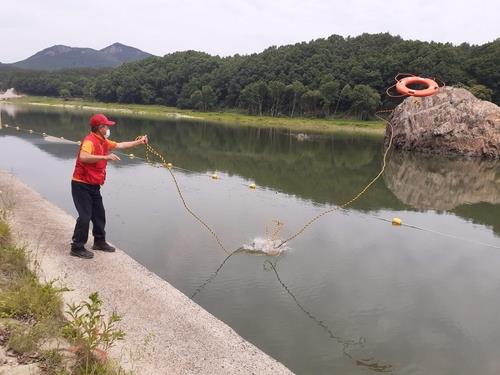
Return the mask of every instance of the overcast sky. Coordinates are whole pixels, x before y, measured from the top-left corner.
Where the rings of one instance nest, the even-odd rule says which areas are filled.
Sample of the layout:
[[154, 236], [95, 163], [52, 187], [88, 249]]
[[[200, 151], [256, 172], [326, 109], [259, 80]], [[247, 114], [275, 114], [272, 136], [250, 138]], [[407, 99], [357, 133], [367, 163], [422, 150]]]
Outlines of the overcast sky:
[[284, 0], [55, 0], [22, 0], [12, 1], [2, 0], [0, 7], [0, 62], [8, 63], [22, 60], [43, 49], [56, 44], [101, 49], [115, 42], [120, 42], [160, 56], [172, 52], [191, 49], [225, 56], [258, 52], [272, 45], [283, 45], [325, 37], [334, 34], [355, 36], [365, 32], [370, 33], [389, 32], [407, 39], [443, 42], [481, 44], [500, 38], [500, 0], [372, 0], [314, 0], [310, 1]]

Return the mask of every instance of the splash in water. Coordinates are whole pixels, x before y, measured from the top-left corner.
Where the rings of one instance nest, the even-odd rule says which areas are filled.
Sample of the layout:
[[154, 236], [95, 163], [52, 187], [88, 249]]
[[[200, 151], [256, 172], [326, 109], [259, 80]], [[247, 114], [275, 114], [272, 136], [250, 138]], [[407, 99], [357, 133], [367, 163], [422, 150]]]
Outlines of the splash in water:
[[266, 255], [276, 256], [280, 255], [284, 251], [290, 249], [285, 245], [279, 246], [283, 240], [277, 239], [269, 239], [258, 237], [253, 240], [251, 244], [246, 244], [242, 246], [242, 250], [246, 252], [259, 254]]
[[255, 238], [251, 244], [242, 246], [242, 250], [246, 252], [255, 253], [266, 255], [277, 256], [281, 254], [284, 250], [289, 249], [285, 246], [281, 246], [282, 242], [281, 238], [281, 233], [284, 226], [283, 222], [275, 219], [268, 224], [265, 229], [265, 238], [259, 237]]

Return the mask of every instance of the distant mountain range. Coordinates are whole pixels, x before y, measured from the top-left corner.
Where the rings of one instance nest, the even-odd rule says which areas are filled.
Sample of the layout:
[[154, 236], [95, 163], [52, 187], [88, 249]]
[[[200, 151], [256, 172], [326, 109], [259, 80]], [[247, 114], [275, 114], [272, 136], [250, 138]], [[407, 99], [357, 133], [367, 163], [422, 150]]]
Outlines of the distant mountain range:
[[127, 62], [140, 60], [154, 55], [142, 51], [136, 48], [124, 45], [120, 43], [115, 43], [100, 50], [96, 50], [91, 48], [78, 48], [61, 45], [56, 45], [43, 50], [24, 60], [10, 64], [0, 64], [2, 67], [11, 66], [25, 69], [38, 70], [55, 70], [79, 68], [92, 68], [115, 67]]

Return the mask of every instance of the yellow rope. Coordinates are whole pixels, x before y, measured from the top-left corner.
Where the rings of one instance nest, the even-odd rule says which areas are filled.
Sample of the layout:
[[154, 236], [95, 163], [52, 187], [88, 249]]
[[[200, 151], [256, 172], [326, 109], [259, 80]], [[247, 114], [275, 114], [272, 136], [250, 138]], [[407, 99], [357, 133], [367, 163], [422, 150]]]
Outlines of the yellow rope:
[[288, 242], [294, 239], [300, 235], [311, 225], [316, 221], [322, 217], [330, 213], [338, 210], [343, 209], [353, 203], [358, 199], [380, 178], [384, 172], [386, 167], [387, 161], [387, 157], [392, 146], [393, 140], [393, 127], [391, 123], [379, 115], [379, 113], [386, 112], [391, 112], [394, 110], [384, 110], [376, 112], [376, 116], [382, 120], [387, 122], [389, 126], [391, 133], [388, 145], [383, 155], [382, 166], [379, 172], [361, 191], [348, 201], [338, 206], [329, 209], [317, 215], [311, 219], [299, 230], [297, 232], [281, 242], [281, 243], [275, 247], [279, 248]]
[[[177, 192], [186, 210], [200, 223], [207, 229], [214, 238], [221, 249], [227, 254], [231, 254], [225, 247], [222, 243], [218, 236], [215, 232], [209, 225], [190, 209], [183, 195], [177, 180], [172, 170], [173, 165], [167, 162], [165, 158], [156, 150], [155, 150], [149, 143], [145, 144], [146, 150], [146, 160], [148, 164], [154, 165], [155, 163], [151, 159], [151, 154], [157, 157], [161, 161], [163, 166], [168, 170], [172, 178], [177, 190]], [[140, 137], [135, 138], [139, 139]]]

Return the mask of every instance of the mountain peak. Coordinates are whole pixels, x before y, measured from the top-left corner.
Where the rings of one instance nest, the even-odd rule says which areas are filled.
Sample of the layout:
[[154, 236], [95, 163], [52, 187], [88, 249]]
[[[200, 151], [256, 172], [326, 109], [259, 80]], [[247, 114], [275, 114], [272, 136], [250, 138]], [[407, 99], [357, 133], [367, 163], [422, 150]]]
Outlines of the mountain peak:
[[115, 47], [124, 48], [124, 47], [127, 48], [134, 48], [129, 46], [128, 46], [119, 42], [116, 42], [102, 49], [101, 50], [101, 51], [107, 49]]
[[126, 48], [134, 49], [136, 49], [118, 42], [116, 42], [100, 50], [102, 52], [110, 51], [128, 49]]
[[123, 62], [128, 61], [133, 61], [142, 59], [153, 55], [149, 54], [142, 51], [136, 48], [125, 45], [121, 43], [116, 42], [109, 46], [104, 48], [99, 51], [100, 52], [113, 57]]
[[81, 48], [71, 47], [64, 45], [55, 45], [38, 52], [27, 59], [11, 64], [14, 66], [26, 69], [45, 70], [71, 69], [74, 68], [91, 68], [112, 67], [120, 65], [126, 62], [140, 60], [152, 56], [152, 55], [135, 48], [117, 42], [100, 50], [96, 50], [91, 48]]
[[148, 54], [136, 48], [128, 46], [118, 42], [116, 42], [98, 51], [103, 52], [110, 53], [114, 54], [115, 53], [121, 53], [125, 51], [139, 53], [146, 54]]
[[54, 45], [54, 46], [44, 49], [35, 54], [35, 56], [38, 55], [43, 55], [52, 56], [56, 54], [66, 53], [72, 50], [74, 48], [64, 45]]

